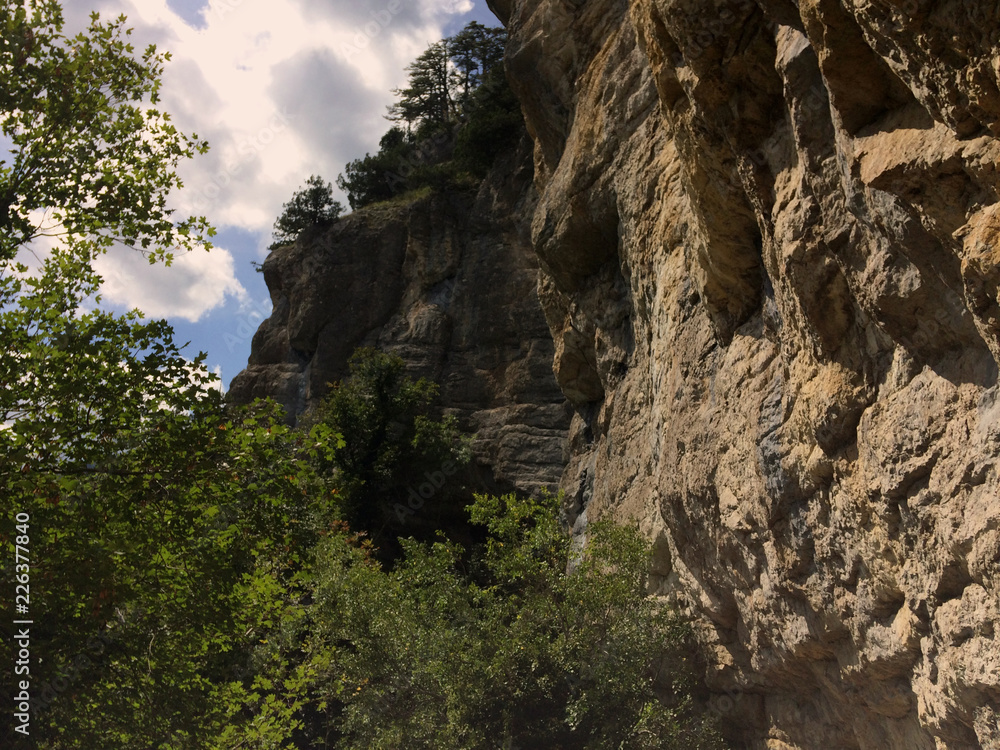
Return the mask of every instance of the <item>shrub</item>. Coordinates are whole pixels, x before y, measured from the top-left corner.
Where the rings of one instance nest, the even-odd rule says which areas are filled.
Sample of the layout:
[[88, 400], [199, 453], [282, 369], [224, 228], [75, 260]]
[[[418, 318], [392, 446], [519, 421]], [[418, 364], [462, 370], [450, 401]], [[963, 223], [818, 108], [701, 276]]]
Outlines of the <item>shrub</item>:
[[343, 206], [332, 198], [332, 185], [323, 181], [320, 176], [312, 175], [306, 182], [304, 188], [296, 192], [290, 201], [284, 204], [282, 213], [275, 222], [271, 249], [293, 242], [302, 231], [312, 226], [328, 223], [337, 219], [343, 211]]
[[571, 543], [556, 519], [557, 500], [534, 501], [510, 497], [477, 497], [471, 518], [488, 529], [489, 541], [468, 560], [459, 546], [442, 541], [430, 544], [405, 541], [405, 558], [392, 573], [383, 572], [364, 551], [342, 537], [328, 538], [319, 556], [315, 589], [313, 660], [320, 665], [317, 699], [339, 705], [337, 748], [559, 748], [720, 748], [722, 744], [711, 722], [694, 710], [690, 692], [696, 681], [690, 630], [677, 615], [644, 595], [650, 548], [635, 531], [606, 524], [593, 524], [588, 548], [570, 574]]
[[[345, 520], [353, 530], [370, 534], [386, 560], [397, 552], [396, 537], [400, 533], [433, 535], [434, 530], [461, 523], [464, 486], [458, 471], [470, 458], [467, 442], [461, 435], [455, 417], [434, 418], [433, 406], [438, 386], [424, 379], [414, 381], [406, 375], [403, 359], [367, 347], [356, 351], [349, 362], [350, 376], [332, 388], [317, 417], [334, 432], [342, 433], [346, 446], [335, 454], [326, 469], [335, 472]], [[433, 493], [419, 492], [428, 481], [432, 484]]]

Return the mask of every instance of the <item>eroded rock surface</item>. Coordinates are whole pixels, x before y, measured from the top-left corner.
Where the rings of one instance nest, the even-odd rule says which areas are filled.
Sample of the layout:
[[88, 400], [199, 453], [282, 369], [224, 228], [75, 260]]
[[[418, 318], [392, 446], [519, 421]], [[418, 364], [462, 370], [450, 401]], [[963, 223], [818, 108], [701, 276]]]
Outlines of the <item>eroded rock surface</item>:
[[439, 192], [410, 202], [377, 205], [344, 217], [328, 229], [305, 232], [295, 244], [273, 251], [262, 267], [274, 310], [255, 335], [248, 367], [231, 383], [230, 396], [236, 403], [269, 396], [283, 404], [293, 419], [318, 403], [332, 383], [347, 375], [347, 360], [358, 346], [371, 346], [402, 356], [412, 377], [427, 377], [440, 385], [440, 404], [475, 436], [474, 451], [486, 489], [532, 492], [557, 485], [566, 460], [566, 438], [571, 412], [551, 373], [553, 346], [536, 294], [537, 264], [526, 228], [535, 203], [529, 145], [525, 142], [520, 153], [508, 155], [484, 181], [478, 195]]
[[1000, 748], [1000, 400], [996, 383], [1000, 348], [1000, 140], [1000, 4], [958, 0], [497, 0], [492, 5], [511, 30], [508, 67], [534, 140], [538, 202], [531, 231], [544, 275], [538, 288], [555, 344], [555, 377], [578, 411], [571, 431], [572, 456], [563, 480], [580, 535], [600, 515], [637, 519], [656, 544], [657, 588], [688, 603], [710, 650], [716, 706], [736, 745], [757, 748], [871, 749]]

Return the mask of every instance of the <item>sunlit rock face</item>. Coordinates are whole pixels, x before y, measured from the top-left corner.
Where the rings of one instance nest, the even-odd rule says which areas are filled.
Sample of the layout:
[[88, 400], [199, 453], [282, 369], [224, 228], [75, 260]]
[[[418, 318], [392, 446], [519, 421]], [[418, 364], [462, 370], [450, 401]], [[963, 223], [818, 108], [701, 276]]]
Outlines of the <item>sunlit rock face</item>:
[[576, 408], [563, 484], [578, 535], [598, 516], [635, 519], [655, 542], [655, 586], [690, 606], [709, 652], [716, 709], [737, 747], [871, 749], [1000, 748], [1000, 400], [996, 383], [1000, 344], [1000, 175], [999, 5], [969, 0], [496, 0], [493, 7], [512, 32], [507, 65], [533, 137], [538, 200], [530, 230], [543, 275], [537, 288], [553, 338], [555, 379]]
[[536, 199], [532, 178], [530, 143], [526, 139], [519, 152], [504, 156], [476, 193], [446, 192], [367, 208], [343, 218], [327, 228], [307, 231], [292, 245], [274, 250], [262, 266], [274, 311], [255, 334], [248, 367], [233, 381], [229, 397], [240, 404], [268, 395], [284, 405], [292, 422], [320, 402], [332, 383], [346, 376], [348, 359], [357, 347], [370, 346], [402, 356], [412, 377], [426, 377], [439, 384], [442, 411], [455, 415], [466, 432], [471, 434], [481, 490], [534, 492], [556, 486], [565, 465], [571, 411], [552, 374], [553, 345], [537, 296], [537, 260], [530, 242], [530, 222]]

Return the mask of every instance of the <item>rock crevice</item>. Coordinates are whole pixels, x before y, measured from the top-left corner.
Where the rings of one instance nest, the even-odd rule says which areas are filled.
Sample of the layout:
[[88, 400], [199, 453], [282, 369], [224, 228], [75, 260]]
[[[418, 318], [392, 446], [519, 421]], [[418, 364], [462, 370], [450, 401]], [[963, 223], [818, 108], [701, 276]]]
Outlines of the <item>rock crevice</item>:
[[1000, 360], [1000, 193], [997, 182], [1000, 113], [997, 3], [872, 0], [590, 0], [497, 0], [491, 4], [510, 29], [509, 69], [535, 143], [536, 206], [531, 232], [542, 274], [539, 294], [555, 343], [555, 379], [578, 408], [570, 432], [570, 458], [562, 479], [576, 534], [602, 515], [636, 520], [655, 542], [654, 579], [658, 591], [683, 601], [701, 624], [724, 725], [736, 745], [757, 748], [1000, 748], [1000, 494], [997, 365]]

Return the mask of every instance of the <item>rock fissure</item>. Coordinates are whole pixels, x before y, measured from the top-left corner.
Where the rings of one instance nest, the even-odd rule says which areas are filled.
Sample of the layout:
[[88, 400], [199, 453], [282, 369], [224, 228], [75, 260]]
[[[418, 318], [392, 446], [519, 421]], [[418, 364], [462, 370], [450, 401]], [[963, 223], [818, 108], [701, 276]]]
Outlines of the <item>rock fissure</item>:
[[[729, 699], [723, 719], [735, 744], [765, 748], [1000, 748], [1000, 649], [995, 626], [1000, 600], [1000, 443], [992, 423], [1000, 345], [1000, 239], [996, 185], [1000, 14], [994, 3], [785, 0], [595, 0], [582, 6], [544, 0], [498, 3], [511, 31], [510, 55], [530, 132], [537, 135], [535, 246], [543, 264], [542, 305], [557, 343], [556, 381], [577, 402], [564, 481], [579, 535], [596, 518], [636, 519], [657, 545], [656, 590], [689, 603], [713, 659], [712, 685]], [[579, 243], [607, 215], [617, 216], [618, 247]], [[634, 85], [654, 90], [660, 107], [627, 112], [621, 105]], [[557, 108], [536, 105], [563, 89], [574, 93]], [[622, 268], [625, 291], [609, 281], [604, 266]], [[594, 14], [603, 14], [603, 44], [594, 44]], [[631, 347], [600, 346], [615, 341], [643, 342]]]

